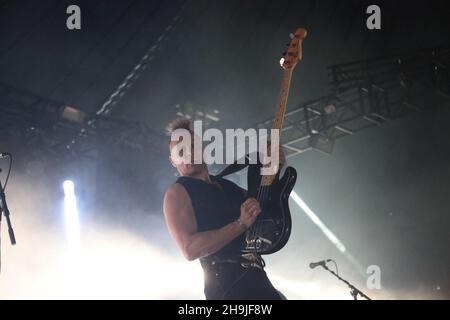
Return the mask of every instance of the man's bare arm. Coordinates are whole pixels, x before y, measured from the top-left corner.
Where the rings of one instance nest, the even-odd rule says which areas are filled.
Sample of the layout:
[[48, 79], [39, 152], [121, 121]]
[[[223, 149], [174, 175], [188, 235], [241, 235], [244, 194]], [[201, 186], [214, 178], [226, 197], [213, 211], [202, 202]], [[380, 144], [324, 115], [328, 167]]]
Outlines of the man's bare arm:
[[[174, 184], [168, 190], [165, 195], [164, 202], [164, 212], [166, 221], [169, 231], [187, 260], [191, 261], [200, 258], [213, 254], [221, 249], [245, 231], [236, 221], [225, 226], [220, 229], [203, 232], [197, 232], [197, 224], [190, 199], [184, 187], [178, 184]], [[249, 199], [241, 207], [241, 221], [248, 226], [252, 224], [261, 210], [258, 203], [255, 199]]]

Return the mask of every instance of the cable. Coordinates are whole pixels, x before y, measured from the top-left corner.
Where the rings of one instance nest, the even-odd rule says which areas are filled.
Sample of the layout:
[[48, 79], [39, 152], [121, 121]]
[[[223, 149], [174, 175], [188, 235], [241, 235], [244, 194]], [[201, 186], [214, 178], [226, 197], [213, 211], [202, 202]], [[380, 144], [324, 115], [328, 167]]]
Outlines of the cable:
[[336, 274], [339, 275], [337, 263], [334, 261], [336, 260], [330, 259], [332, 263], [333, 262], [334, 263], [336, 271]]
[[225, 290], [224, 291], [220, 297], [219, 300], [224, 300], [227, 294], [228, 295], [230, 293], [231, 289], [232, 289], [236, 286], [239, 281], [243, 279], [245, 275], [249, 272], [250, 268], [251, 267], [249, 267], [233, 282], [232, 283], [229, 287]]

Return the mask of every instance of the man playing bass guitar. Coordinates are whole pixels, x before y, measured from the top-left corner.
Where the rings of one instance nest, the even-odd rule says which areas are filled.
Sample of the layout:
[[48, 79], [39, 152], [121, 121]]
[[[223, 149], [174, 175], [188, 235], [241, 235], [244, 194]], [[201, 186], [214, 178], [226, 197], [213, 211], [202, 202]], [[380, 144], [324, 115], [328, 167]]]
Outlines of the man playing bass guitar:
[[[208, 168], [203, 159], [197, 164], [194, 160], [194, 142], [196, 138], [190, 121], [186, 119], [177, 119], [168, 126], [170, 135], [180, 128], [188, 132], [191, 141], [184, 150], [185, 154], [179, 154], [178, 145], [182, 139], [171, 139], [169, 146], [171, 153], [170, 160], [181, 176], [167, 191], [164, 200], [164, 213], [169, 231], [184, 255], [190, 261], [199, 259], [204, 272], [205, 285], [204, 292], [207, 299], [248, 300], [278, 300], [284, 297], [273, 287], [264, 270], [265, 265], [261, 255], [274, 253], [282, 248], [288, 241], [291, 231], [291, 218], [288, 205], [288, 199], [296, 180], [296, 172], [294, 168], [288, 167], [280, 181], [277, 174], [259, 176], [254, 180], [249, 173], [248, 191], [225, 179], [209, 175]], [[281, 131], [284, 118], [293, 69], [301, 59], [301, 45], [307, 31], [299, 28], [292, 36], [288, 49], [280, 63], [284, 71], [282, 84], [273, 129]], [[281, 149], [278, 170], [285, 164], [284, 154]], [[188, 158], [187, 162], [175, 160], [179, 156]]]
[[[259, 259], [246, 255], [247, 259], [243, 260], [241, 248], [245, 240], [245, 233], [253, 224], [261, 211], [260, 205], [256, 199], [252, 198], [246, 199], [246, 190], [242, 189], [231, 181], [210, 175], [206, 164], [177, 164], [171, 159], [172, 163], [180, 175], [176, 182], [167, 190], [164, 200], [164, 212], [168, 228], [186, 259], [190, 261], [199, 259], [204, 272], [204, 291], [206, 299], [247, 300], [269, 300], [280, 299], [280, 296], [269, 280]], [[185, 119], [178, 119], [171, 124], [169, 130], [184, 129], [189, 130], [193, 134], [190, 121]], [[283, 153], [280, 151], [280, 169], [285, 161]], [[177, 143], [172, 141], [170, 145], [170, 149], [174, 148]], [[190, 155], [194, 154], [194, 143]]]

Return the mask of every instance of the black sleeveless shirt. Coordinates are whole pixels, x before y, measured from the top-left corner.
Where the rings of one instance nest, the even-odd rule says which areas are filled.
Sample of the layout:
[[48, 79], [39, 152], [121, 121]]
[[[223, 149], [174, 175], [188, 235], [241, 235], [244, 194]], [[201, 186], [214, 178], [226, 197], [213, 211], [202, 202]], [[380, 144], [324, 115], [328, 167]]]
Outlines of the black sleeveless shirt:
[[[210, 178], [213, 183], [209, 183], [202, 180], [188, 177], [179, 177], [176, 182], [182, 185], [186, 190], [191, 200], [197, 223], [197, 231], [201, 232], [219, 229], [236, 220], [240, 217], [240, 206], [245, 200], [245, 194], [237, 185], [228, 180], [210, 175]], [[224, 259], [240, 255], [240, 249], [245, 239], [245, 233], [235, 239], [213, 255], [221, 259]]]

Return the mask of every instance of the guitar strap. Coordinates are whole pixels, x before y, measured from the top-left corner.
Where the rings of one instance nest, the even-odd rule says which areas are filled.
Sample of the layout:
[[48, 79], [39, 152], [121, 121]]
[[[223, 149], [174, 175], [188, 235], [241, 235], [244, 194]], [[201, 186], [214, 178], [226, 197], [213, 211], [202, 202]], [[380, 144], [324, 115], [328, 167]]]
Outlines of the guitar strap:
[[259, 160], [259, 155], [258, 153], [256, 164], [250, 164], [251, 160], [251, 157], [248, 153], [244, 158], [244, 160], [240, 159], [235, 161], [233, 164], [229, 165], [218, 174], [215, 176], [222, 178], [229, 175], [233, 174], [246, 168], [247, 167], [249, 167], [249, 171], [258, 170], [260, 169], [262, 165]]
[[[260, 160], [260, 153], [252, 154], [252, 155], [248, 154], [242, 159], [236, 160], [233, 164], [229, 165], [223, 169], [220, 173], [215, 176], [221, 178], [230, 175], [240, 171], [248, 167], [247, 176], [247, 185], [249, 189], [250, 189], [250, 186], [254, 186], [256, 189], [254, 190], [249, 190], [251, 195], [255, 196], [261, 179], [260, 170], [263, 165]], [[276, 182], [279, 179], [280, 169], [275, 178]], [[256, 161], [250, 161], [255, 159], [251, 157], [256, 157]]]

